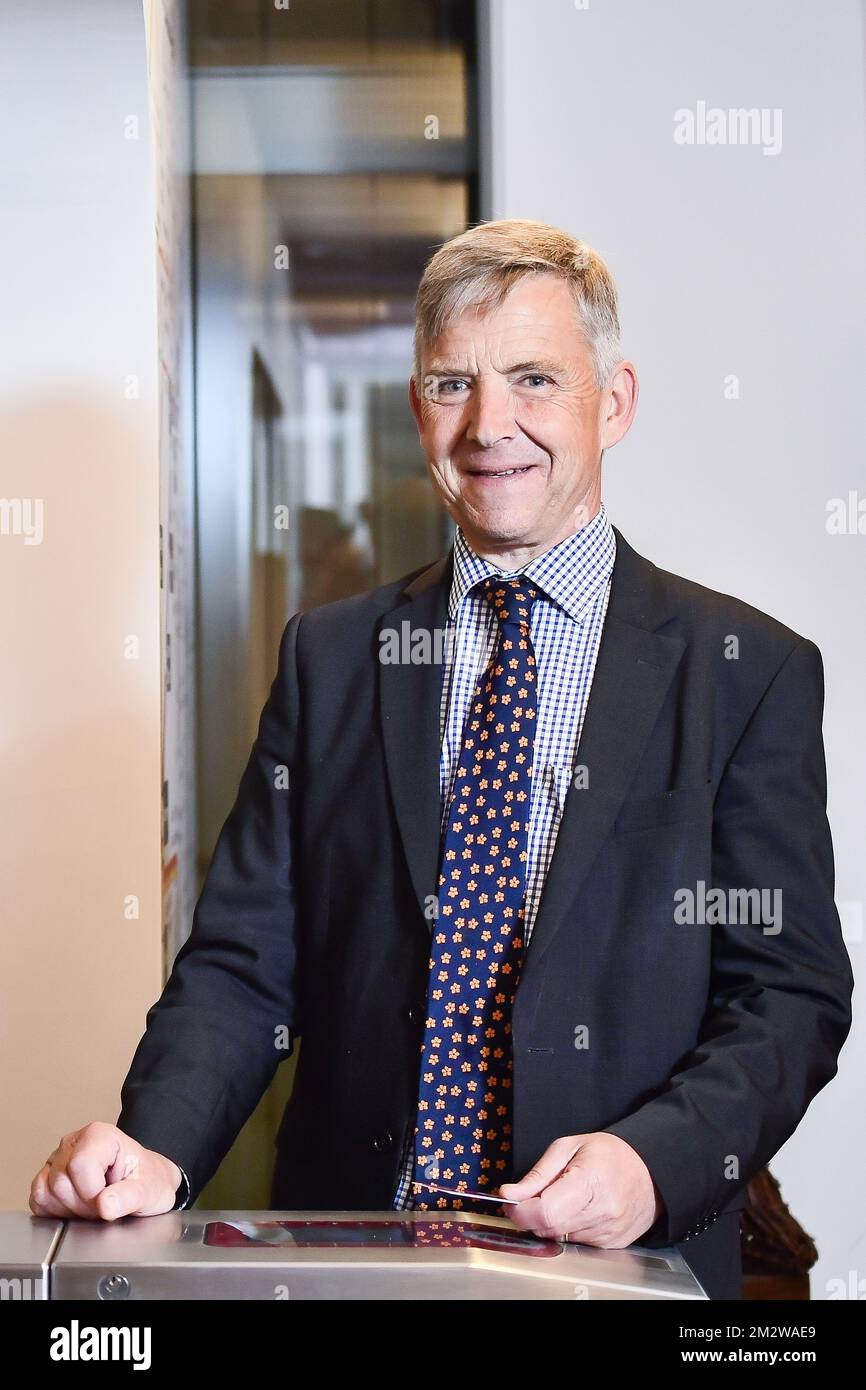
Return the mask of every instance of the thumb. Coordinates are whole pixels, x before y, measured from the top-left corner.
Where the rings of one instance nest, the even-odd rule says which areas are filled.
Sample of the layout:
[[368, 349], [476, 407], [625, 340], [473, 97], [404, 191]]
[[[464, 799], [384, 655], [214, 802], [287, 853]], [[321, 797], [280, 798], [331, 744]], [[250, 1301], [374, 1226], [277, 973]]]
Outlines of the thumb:
[[580, 1148], [587, 1136], [581, 1135], [572, 1135], [555, 1140], [526, 1174], [517, 1182], [502, 1184], [499, 1189], [499, 1195], [505, 1198], [520, 1202], [536, 1196], [547, 1187], [558, 1177]]
[[130, 1214], [155, 1215], [171, 1210], [174, 1200], [174, 1193], [158, 1194], [155, 1183], [143, 1180], [138, 1177], [129, 1177], [108, 1185], [98, 1194], [95, 1203], [99, 1217], [108, 1222]]

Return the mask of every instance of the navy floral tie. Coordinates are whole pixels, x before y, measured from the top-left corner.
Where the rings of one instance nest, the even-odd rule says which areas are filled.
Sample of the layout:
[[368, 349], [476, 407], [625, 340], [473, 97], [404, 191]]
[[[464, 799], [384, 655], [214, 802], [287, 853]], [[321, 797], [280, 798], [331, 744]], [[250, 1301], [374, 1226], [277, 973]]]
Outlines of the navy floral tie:
[[484, 580], [483, 593], [498, 618], [499, 631], [494, 653], [473, 694], [468, 712], [444, 830], [438, 892], [438, 913], [431, 936], [426, 1027], [422, 1046], [415, 1144], [415, 1205], [422, 1210], [448, 1207], [491, 1211], [491, 1206], [426, 1190], [423, 1183], [490, 1193], [512, 1178], [512, 1009], [523, 963], [527, 846], [537, 692], [536, 663], [530, 636], [531, 607], [539, 591], [523, 577]]

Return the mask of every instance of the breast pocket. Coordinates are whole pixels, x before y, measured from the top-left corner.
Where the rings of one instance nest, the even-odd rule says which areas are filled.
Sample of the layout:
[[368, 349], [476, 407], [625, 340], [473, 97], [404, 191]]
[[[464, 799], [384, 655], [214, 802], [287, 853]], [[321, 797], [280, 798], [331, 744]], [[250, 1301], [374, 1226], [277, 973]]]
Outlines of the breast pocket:
[[649, 797], [629, 798], [623, 802], [615, 821], [615, 830], [618, 834], [636, 830], [701, 819], [711, 813], [713, 797], [712, 780], [703, 783], [679, 788]]

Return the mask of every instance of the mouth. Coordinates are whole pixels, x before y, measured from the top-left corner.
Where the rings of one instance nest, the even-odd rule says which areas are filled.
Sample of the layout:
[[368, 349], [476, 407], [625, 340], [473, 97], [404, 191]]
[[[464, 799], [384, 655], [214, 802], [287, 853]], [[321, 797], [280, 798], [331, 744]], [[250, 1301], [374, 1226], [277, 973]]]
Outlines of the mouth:
[[471, 477], [489, 480], [495, 480], [520, 476], [524, 475], [533, 469], [535, 465], [525, 465], [505, 469], [495, 470], [489, 468], [467, 469], [466, 471]]

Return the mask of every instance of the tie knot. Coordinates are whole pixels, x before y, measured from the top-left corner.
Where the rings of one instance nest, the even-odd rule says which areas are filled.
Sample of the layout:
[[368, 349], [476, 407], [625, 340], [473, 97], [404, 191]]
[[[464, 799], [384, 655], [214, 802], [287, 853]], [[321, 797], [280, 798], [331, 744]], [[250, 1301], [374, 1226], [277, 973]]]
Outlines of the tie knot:
[[501, 625], [516, 624], [529, 630], [532, 605], [538, 593], [538, 589], [523, 576], [516, 576], [508, 579], [498, 580], [489, 577], [484, 584], [484, 596], [493, 609]]

